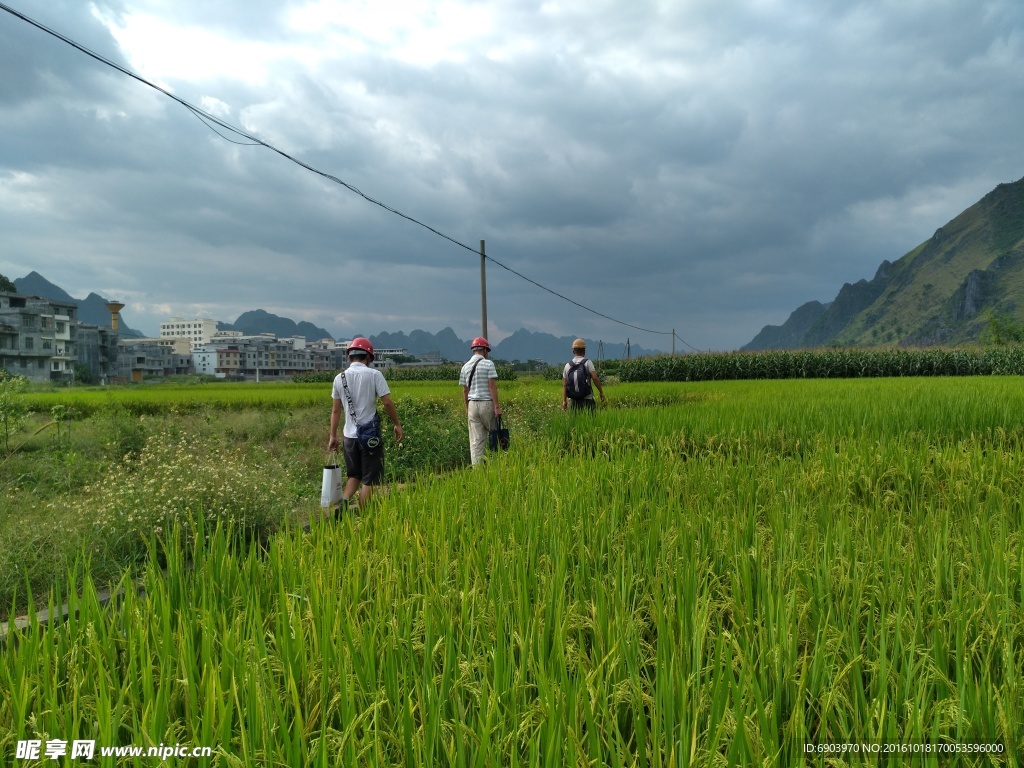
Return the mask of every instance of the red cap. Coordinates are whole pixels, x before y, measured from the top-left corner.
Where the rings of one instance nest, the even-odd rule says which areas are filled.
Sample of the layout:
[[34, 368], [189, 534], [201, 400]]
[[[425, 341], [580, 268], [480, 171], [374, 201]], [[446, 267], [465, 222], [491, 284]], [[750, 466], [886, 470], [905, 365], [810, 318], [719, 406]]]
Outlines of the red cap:
[[471, 343], [471, 349], [484, 348], [490, 351], [491, 348], [486, 338], [482, 337], [475, 337]]

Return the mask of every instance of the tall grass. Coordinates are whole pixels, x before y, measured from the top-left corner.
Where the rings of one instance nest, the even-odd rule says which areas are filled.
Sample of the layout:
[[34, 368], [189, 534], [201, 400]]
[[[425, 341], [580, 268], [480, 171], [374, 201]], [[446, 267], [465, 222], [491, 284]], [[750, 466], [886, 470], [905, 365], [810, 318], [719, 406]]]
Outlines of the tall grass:
[[[200, 509], [250, 529], [250, 537], [264, 536], [288, 519], [301, 520], [320, 512], [317, 504], [326, 448], [331, 399], [329, 386], [203, 384], [199, 385], [87, 391], [81, 388], [52, 394], [73, 396], [78, 417], [61, 426], [59, 441], [55, 429], [39, 430], [37, 425], [51, 419], [47, 409], [17, 438], [18, 448], [0, 461], [0, 615], [24, 609], [29, 593], [45, 596], [83, 547], [92, 553], [91, 574], [101, 581], [145, 557], [145, 542], [153, 530]], [[408, 483], [419, 472], [447, 472], [469, 463], [464, 406], [458, 386], [418, 382], [398, 384], [392, 392], [405, 428], [405, 440], [398, 446], [386, 429], [385, 480], [389, 483]], [[519, 443], [542, 430], [551, 414], [559, 413], [555, 394], [512, 382], [502, 384], [502, 399]], [[69, 408], [70, 400], [50, 408]]]
[[[87, 738], [110, 744], [183, 743], [218, 747], [218, 765], [595, 765], [678, 766], [826, 764], [804, 746], [849, 743], [1001, 744], [1004, 753], [922, 758], [920, 765], [1019, 765], [1024, 742], [1024, 553], [1021, 533], [1024, 462], [1016, 416], [1022, 403], [1012, 380], [978, 380], [977, 389], [962, 389], [960, 380], [662, 386], [616, 390], [667, 404], [553, 417], [540, 440], [521, 442], [480, 469], [425, 475], [360, 516], [281, 533], [262, 550], [236, 551], [231, 531], [197, 519], [185, 542], [177, 528], [150, 546], [166, 558], [166, 575], [150, 564], [141, 593], [129, 590], [120, 604], [102, 610], [92, 591], [74, 595], [74, 574], [54, 602], [70, 597], [78, 615], [66, 624], [15, 631], [0, 666], [0, 756], [23, 738]], [[827, 765], [885, 763], [846, 756]]]

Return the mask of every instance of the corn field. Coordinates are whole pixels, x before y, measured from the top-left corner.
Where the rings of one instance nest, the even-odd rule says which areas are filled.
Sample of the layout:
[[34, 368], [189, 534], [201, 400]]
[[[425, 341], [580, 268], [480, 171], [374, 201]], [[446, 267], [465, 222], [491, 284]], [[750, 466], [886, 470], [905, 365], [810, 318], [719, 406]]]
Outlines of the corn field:
[[618, 375], [623, 382], [660, 381], [704, 381], [815, 378], [835, 379], [842, 378], [937, 376], [1024, 375], [1024, 346], [975, 349], [867, 349], [863, 348], [756, 352], [708, 353], [633, 359], [620, 362]]
[[[915, 765], [1020, 765], [1024, 741], [1024, 389], [1014, 377], [983, 378], [618, 385], [608, 389], [612, 406], [592, 416], [555, 413], [535, 438], [514, 443], [480, 469], [421, 475], [360, 515], [281, 532], [264, 547], [238, 550], [229, 531], [197, 520], [185, 543], [179, 530], [153, 539], [141, 590], [123, 583], [123, 600], [101, 608], [95, 589], [55, 591], [49, 602], [71, 599], [72, 615], [65, 623], [13, 629], [0, 660], [0, 760], [11, 765], [18, 740], [86, 738], [105, 744], [212, 745], [214, 756], [195, 763], [223, 766], [674, 766], [904, 765], [916, 744]], [[548, 381], [511, 397], [561, 396]]]

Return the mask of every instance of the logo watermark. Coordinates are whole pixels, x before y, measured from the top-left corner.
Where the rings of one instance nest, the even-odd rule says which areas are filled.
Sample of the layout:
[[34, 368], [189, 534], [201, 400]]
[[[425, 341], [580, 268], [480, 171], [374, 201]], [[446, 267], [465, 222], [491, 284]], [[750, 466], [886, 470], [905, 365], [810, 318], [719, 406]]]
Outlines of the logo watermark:
[[57, 760], [65, 757], [71, 760], [92, 760], [98, 757], [123, 757], [152, 758], [165, 761], [171, 758], [187, 758], [210, 757], [213, 753], [213, 747], [194, 747], [178, 744], [173, 745], [143, 746], [97, 746], [95, 740], [73, 740], [52, 739], [46, 740], [18, 740], [15, 754], [16, 760], [35, 760], [44, 759]]

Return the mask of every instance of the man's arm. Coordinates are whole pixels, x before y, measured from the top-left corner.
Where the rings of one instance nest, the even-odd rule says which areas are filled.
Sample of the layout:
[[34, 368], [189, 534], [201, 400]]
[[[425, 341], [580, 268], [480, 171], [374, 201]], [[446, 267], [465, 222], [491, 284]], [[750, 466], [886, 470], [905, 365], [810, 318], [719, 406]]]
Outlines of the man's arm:
[[600, 393], [601, 400], [606, 402], [606, 398], [599, 377], [595, 370], [591, 370], [590, 374], [593, 381]]
[[399, 419], [396, 407], [390, 395], [384, 395], [379, 398], [394, 426], [395, 439], [399, 442], [403, 441], [404, 434]]
[[328, 450], [331, 452], [337, 451], [339, 446], [339, 440], [337, 432], [341, 419], [342, 409], [340, 400], [333, 400], [330, 422], [330, 434]]
[[493, 406], [493, 409], [495, 416], [502, 416], [502, 410], [499, 404], [497, 386], [497, 378], [488, 378], [488, 386]]
[[567, 410], [568, 407], [567, 402], [567, 375], [564, 369], [563, 371], [563, 378], [562, 401], [562, 406], [563, 410]]

